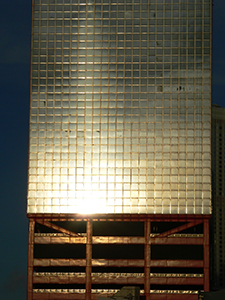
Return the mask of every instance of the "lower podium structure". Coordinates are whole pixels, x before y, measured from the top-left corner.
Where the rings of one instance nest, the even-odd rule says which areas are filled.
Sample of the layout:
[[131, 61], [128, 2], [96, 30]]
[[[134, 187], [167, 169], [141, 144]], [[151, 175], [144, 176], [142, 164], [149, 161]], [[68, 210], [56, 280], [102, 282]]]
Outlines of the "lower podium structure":
[[197, 300], [199, 291], [209, 291], [209, 230], [208, 226], [209, 216], [197, 215], [93, 215], [86, 216], [76, 215], [33, 215], [29, 214], [28, 283], [28, 300], [61, 299], [98, 299], [98, 297], [113, 297], [122, 287], [131, 286], [140, 288], [140, 299], [181, 300]]

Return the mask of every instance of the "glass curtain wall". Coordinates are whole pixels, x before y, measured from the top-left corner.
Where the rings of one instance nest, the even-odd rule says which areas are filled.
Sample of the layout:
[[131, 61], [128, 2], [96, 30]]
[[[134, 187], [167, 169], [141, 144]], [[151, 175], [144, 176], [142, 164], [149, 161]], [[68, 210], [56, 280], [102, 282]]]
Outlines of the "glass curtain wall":
[[211, 131], [211, 0], [33, 0], [30, 129], [28, 200], [27, 213], [86, 213], [165, 214], [211, 214], [211, 151], [210, 147]]

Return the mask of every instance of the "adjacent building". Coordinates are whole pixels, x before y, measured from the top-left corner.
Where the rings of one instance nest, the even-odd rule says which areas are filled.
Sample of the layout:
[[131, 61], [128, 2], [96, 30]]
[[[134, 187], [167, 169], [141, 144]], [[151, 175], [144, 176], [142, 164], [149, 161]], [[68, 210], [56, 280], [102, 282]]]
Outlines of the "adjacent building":
[[212, 288], [217, 290], [225, 287], [225, 255], [224, 257], [225, 249], [224, 231], [225, 229], [225, 183], [225, 109], [217, 105], [213, 105], [212, 110], [212, 199], [213, 211], [211, 223], [211, 241], [212, 247], [211, 274]]
[[28, 299], [95, 299], [100, 295], [112, 295], [124, 285], [138, 286], [147, 299], [196, 299], [199, 290], [209, 291], [209, 245], [208, 222], [211, 211], [211, 0], [33, 0], [32, 19], [32, 40], [29, 165], [27, 210], [29, 221], [28, 282]]

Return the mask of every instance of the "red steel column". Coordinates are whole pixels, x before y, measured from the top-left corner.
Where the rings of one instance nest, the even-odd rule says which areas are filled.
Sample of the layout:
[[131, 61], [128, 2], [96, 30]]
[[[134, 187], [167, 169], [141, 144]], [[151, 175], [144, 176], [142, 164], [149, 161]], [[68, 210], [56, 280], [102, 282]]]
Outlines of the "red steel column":
[[150, 300], [150, 261], [151, 257], [150, 234], [150, 228], [151, 224], [150, 220], [146, 220], [145, 223], [145, 258], [144, 275], [145, 273], [144, 288], [145, 298], [146, 300]]
[[29, 219], [29, 224], [28, 243], [28, 263], [27, 282], [27, 300], [32, 300], [33, 298], [33, 268], [34, 250], [34, 235], [35, 223], [34, 219]]
[[204, 244], [204, 291], [208, 292], [209, 290], [210, 292], [210, 286], [209, 269], [209, 219], [205, 219], [204, 222], [204, 236], [203, 238], [204, 242], [203, 246]]
[[87, 221], [87, 232], [86, 251], [86, 294], [85, 299], [87, 300], [91, 300], [91, 281], [92, 263], [92, 222], [89, 218]]

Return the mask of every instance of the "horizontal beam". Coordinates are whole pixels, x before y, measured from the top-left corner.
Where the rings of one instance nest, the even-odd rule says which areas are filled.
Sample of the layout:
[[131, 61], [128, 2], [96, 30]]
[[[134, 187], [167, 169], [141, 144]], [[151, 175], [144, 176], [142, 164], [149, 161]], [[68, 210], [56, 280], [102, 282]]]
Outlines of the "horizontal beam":
[[[168, 245], [203, 245], [203, 238], [201, 237], [174, 237], [158, 238], [158, 236], [156, 237], [151, 238], [151, 244]], [[86, 237], [67, 237], [47, 236], [36, 236], [34, 240], [35, 244], [86, 244]], [[95, 244], [143, 244], [146, 242], [145, 241], [144, 237], [116, 237], [94, 236], [92, 239], [92, 243]]]
[[85, 284], [85, 276], [79, 277], [80, 276], [75, 277], [69, 276], [56, 276], [50, 275], [52, 276], [34, 276], [33, 279], [33, 283], [36, 284]]
[[[75, 266], [86, 267], [86, 259], [39, 259], [35, 258], [34, 261], [34, 267], [58, 267], [69, 266], [73, 267]], [[131, 260], [123, 259], [117, 259], [113, 260], [107, 259], [92, 259], [92, 267], [144, 267], [144, 260], [140, 260], [130, 259]], [[193, 268], [203, 268], [203, 260], [151, 260], [151, 267], [172, 267]]]
[[75, 237], [67, 236], [69, 237], [63, 236], [65, 237], [49, 236], [35, 236], [34, 241], [35, 244], [86, 244], [86, 237], [77, 236]]
[[[48, 275], [44, 276], [34, 276], [33, 283], [38, 284], [85, 284], [85, 276], [80, 276], [58, 275], [57, 276], [51, 275], [49, 276]], [[155, 277], [150, 277], [150, 284], [163, 285], [204, 285], [204, 278], [196, 277], [157, 277], [153, 276]], [[127, 277], [116, 275], [118, 276], [110, 276], [106, 277], [96, 276], [92, 276], [92, 284], [122, 284], [127, 285], [140, 284], [144, 284], [144, 277], [126, 276]]]
[[85, 267], [86, 265], [86, 260], [84, 259], [36, 259], [38, 258], [34, 259], [34, 266], [37, 267], [64, 267], [72, 266], [72, 267], [76, 266]]
[[[84, 300], [85, 298], [85, 293], [81, 294], [82, 293], [70, 293], [72, 294], [64, 293], [33, 293], [33, 300]], [[198, 294], [175, 294], [171, 293], [169, 294], [161, 293], [163, 294], [155, 293], [150, 293], [151, 299], [152, 300], [198, 300]], [[93, 294], [92, 292], [92, 300], [97, 300], [99, 296], [102, 297], [111, 297], [114, 295], [112, 294]]]
[[[163, 285], [202, 285], [203, 287], [204, 281], [204, 279], [203, 278], [195, 277], [191, 278], [191, 277], [184, 278], [180, 277], [177, 278], [173, 277], [154, 277], [150, 278], [150, 284]], [[187, 288], [188, 290], [188, 287]]]
[[[85, 300], [85, 293], [82, 294], [78, 293], [77, 294], [75, 293], [67, 294], [69, 293], [33, 293], [33, 300]], [[97, 297], [94, 299], [96, 300], [99, 298]], [[92, 298], [93, 300], [93, 297]]]
[[151, 238], [151, 244], [158, 245], [203, 245], [203, 238], [201, 237], [164, 237], [160, 238], [156, 237], [155, 238]]
[[174, 267], [191, 268], [203, 268], [203, 260], [151, 260], [151, 266], [154, 267]]
[[151, 296], [151, 300], [198, 300], [198, 294], [171, 294], [173, 293], [169, 294], [163, 294], [165, 293], [161, 294], [152, 293], [150, 294]]
[[[33, 283], [40, 284], [84, 284], [85, 282], [85, 276], [83, 277], [62, 276], [61, 276], [34, 276], [33, 281]], [[92, 277], [92, 284], [122, 284], [127, 285], [127, 284], [131, 285], [136, 284], [144, 284], [144, 278], [142, 277], [139, 278], [135, 277], [125, 277], [127, 278], [117, 276], [117, 277], [102, 278], [100, 277]]]
[[71, 214], [27, 214], [27, 218], [33, 218], [37, 221], [39, 219], [44, 219], [48, 221], [86, 221], [91, 218], [94, 221], [133, 221], [135, 222], [144, 221], [148, 219], [155, 222], [191, 222], [197, 220], [203, 220], [211, 218], [211, 215], [206, 215], [198, 214], [200, 215], [188, 214], [190, 215], [182, 214], [126, 214], [100, 214], [87, 215]]

